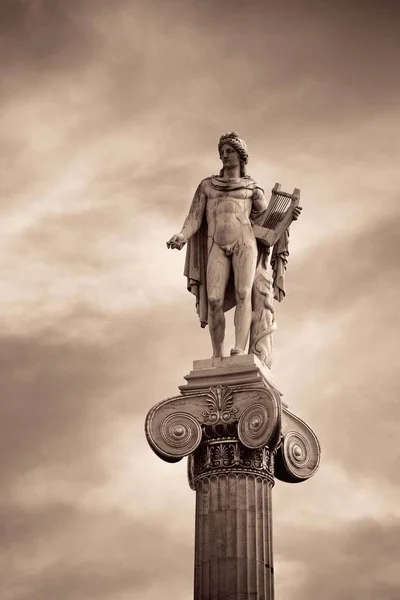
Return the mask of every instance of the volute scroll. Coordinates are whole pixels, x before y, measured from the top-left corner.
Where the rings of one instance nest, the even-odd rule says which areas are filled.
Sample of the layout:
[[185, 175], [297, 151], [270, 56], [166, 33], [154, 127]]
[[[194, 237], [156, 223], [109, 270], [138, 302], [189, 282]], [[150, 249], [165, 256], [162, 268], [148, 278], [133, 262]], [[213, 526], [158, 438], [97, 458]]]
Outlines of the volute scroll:
[[282, 481], [292, 483], [297, 483], [307, 480], [315, 474], [319, 466], [321, 453], [318, 439], [310, 427], [299, 418], [284, 408], [282, 416], [282, 442], [277, 453], [275, 463], [275, 476]]

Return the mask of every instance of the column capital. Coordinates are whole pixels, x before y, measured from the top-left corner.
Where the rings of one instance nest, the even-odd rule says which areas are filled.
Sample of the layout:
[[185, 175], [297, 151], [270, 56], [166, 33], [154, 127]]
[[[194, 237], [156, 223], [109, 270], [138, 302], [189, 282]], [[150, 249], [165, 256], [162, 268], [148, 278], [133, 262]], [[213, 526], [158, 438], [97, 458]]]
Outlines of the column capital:
[[[275, 476], [282, 481], [293, 483], [304, 481], [317, 471], [320, 459], [320, 446], [312, 429], [289, 410], [273, 381], [270, 371], [253, 355], [226, 358], [195, 361], [193, 371], [185, 377], [187, 384], [180, 387], [181, 394], [160, 402], [151, 409], [146, 418], [145, 429], [148, 442], [157, 456], [168, 462], [176, 462], [197, 451], [200, 445], [204, 446], [196, 455], [200, 459], [202, 452], [209, 452], [209, 460], [215, 463], [218, 452], [227, 453], [229, 465], [232, 459], [240, 472], [248, 462], [258, 464], [260, 456], [268, 451], [269, 461], [275, 453]], [[225, 440], [221, 439], [220, 428], [232, 431]], [[259, 472], [256, 467], [248, 472]], [[270, 476], [267, 468], [266, 476]]]
[[205, 437], [205, 428], [230, 425], [235, 425], [236, 433], [240, 441], [246, 448], [253, 449], [277, 445], [280, 439], [281, 419], [281, 406], [279, 394], [261, 385], [217, 385], [204, 389], [200, 389], [164, 400], [151, 409], [147, 415], [145, 427], [148, 442], [157, 455], [168, 462], [175, 462], [195, 451]]
[[274, 483], [274, 452], [267, 447], [252, 449], [247, 448], [241, 444], [237, 438], [233, 437], [229, 438], [216, 438], [207, 442], [203, 442], [195, 452], [188, 457], [188, 479], [191, 489], [195, 490], [199, 481], [215, 476], [242, 475], [250, 475], [267, 479], [272, 487]]

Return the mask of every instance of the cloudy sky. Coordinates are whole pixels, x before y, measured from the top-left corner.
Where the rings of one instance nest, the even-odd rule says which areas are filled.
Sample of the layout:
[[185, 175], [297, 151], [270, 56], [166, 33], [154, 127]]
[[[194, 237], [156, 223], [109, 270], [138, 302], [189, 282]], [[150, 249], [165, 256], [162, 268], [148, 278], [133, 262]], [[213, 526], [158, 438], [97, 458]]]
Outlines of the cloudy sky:
[[277, 307], [278, 328], [273, 369], [276, 381], [291, 409], [311, 425], [320, 439], [324, 457], [318, 475], [297, 487], [277, 482], [273, 492], [276, 600], [397, 600], [400, 596], [399, 409], [399, 274], [400, 54], [400, 5], [394, 0], [359, 1], [113, 0], [1, 0], [0, 223], [0, 368], [2, 397], [0, 405], [0, 593], [2, 600], [186, 600], [191, 597], [193, 576], [194, 493], [187, 486], [184, 461], [174, 465], [161, 462], [147, 446], [142, 428], [146, 413], [156, 402], [176, 394], [194, 359], [210, 356], [209, 332], [201, 330], [182, 275], [184, 253], [167, 251], [165, 241], [179, 231], [198, 181], [220, 169], [215, 145], [222, 132], [236, 130], [246, 141], [250, 151], [249, 173], [268, 190], [278, 180], [285, 189], [302, 188], [303, 215], [292, 229], [286, 300]]

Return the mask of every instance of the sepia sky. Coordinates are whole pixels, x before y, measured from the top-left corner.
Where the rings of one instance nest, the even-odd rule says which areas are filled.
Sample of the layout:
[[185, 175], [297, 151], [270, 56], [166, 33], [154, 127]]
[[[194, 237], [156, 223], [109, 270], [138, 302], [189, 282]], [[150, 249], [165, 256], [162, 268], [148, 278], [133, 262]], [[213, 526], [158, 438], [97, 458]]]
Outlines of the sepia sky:
[[168, 251], [164, 242], [180, 229], [198, 181], [220, 169], [216, 145], [222, 132], [237, 131], [247, 142], [250, 156], [248, 171], [267, 191], [279, 180], [284, 190], [302, 189], [303, 216], [292, 226], [286, 300], [276, 307], [278, 327], [273, 368], [275, 380], [291, 410], [307, 421], [318, 435], [322, 449], [321, 468], [314, 478], [297, 486], [277, 482], [273, 491], [276, 600], [397, 600], [400, 596], [399, 343], [399, 318], [400, 4], [394, 1], [288, 0], [157, 0], [1, 0], [0, 9], [1, 38], [0, 185], [0, 365], [1, 387], [0, 420], [0, 598], [13, 600], [188, 600], [193, 588], [194, 493], [187, 486], [185, 461], [168, 465], [154, 455], [145, 441], [143, 426], [146, 413], [156, 402], [176, 394], [194, 359], [210, 357], [209, 331], [201, 330], [182, 275], [184, 252]]

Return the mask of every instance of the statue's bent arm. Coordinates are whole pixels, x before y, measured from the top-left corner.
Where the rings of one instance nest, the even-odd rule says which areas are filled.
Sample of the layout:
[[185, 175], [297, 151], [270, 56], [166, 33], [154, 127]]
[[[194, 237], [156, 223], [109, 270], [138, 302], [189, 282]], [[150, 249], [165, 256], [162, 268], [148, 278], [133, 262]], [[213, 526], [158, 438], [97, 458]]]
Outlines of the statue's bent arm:
[[268, 208], [268, 203], [263, 192], [260, 188], [254, 188], [252, 195], [252, 210], [256, 218]]
[[204, 182], [201, 182], [198, 187], [195, 193], [187, 218], [186, 218], [182, 229], [180, 233], [183, 237], [187, 240], [193, 235], [197, 232], [201, 225], [206, 204], [207, 197], [204, 188]]

